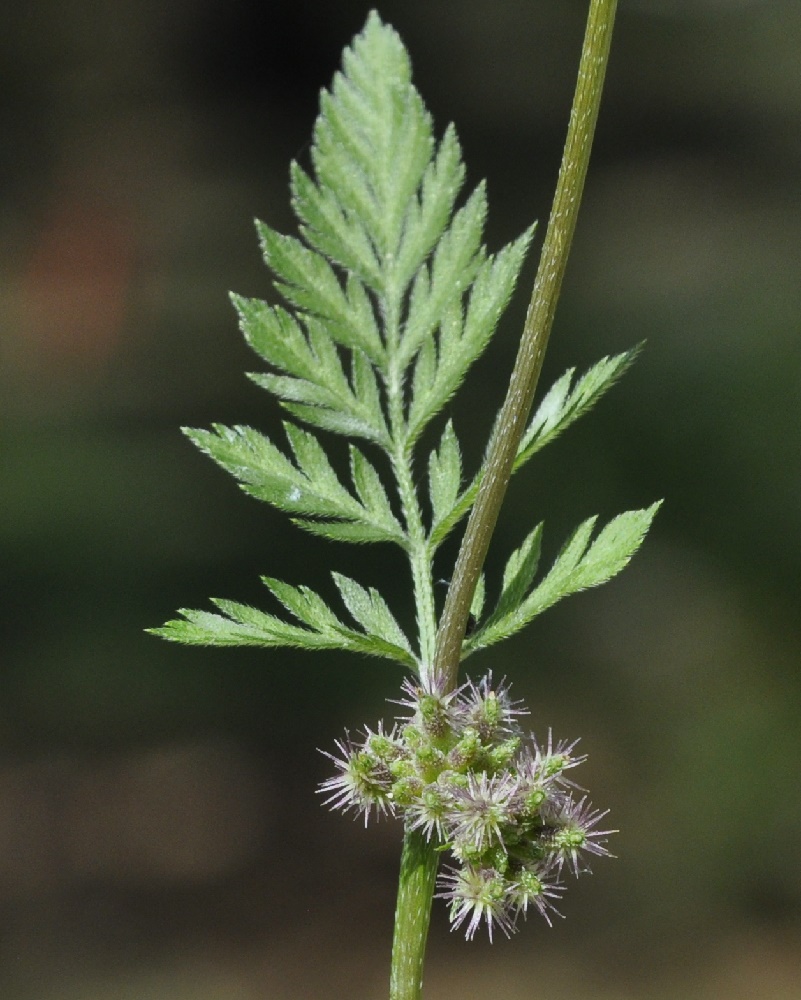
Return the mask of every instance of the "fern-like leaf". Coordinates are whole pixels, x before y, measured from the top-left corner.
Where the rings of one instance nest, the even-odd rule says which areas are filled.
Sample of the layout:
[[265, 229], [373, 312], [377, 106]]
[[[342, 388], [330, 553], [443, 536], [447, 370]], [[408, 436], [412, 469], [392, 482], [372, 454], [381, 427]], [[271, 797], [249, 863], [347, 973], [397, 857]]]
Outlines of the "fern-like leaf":
[[348, 528], [352, 542], [391, 541], [405, 547], [406, 536], [397, 520], [372, 497], [369, 508], [343, 486], [317, 439], [311, 433], [287, 422], [285, 428], [295, 460], [294, 464], [264, 435], [250, 427], [214, 425], [212, 431], [185, 429], [185, 433], [197, 446], [238, 479], [244, 491], [290, 514], [298, 515], [295, 522], [316, 534], [328, 524], [335, 529], [340, 522]]
[[612, 519], [591, 543], [591, 537], [597, 518], [589, 518], [576, 528], [561, 550], [549, 572], [533, 590], [525, 594], [535, 571], [539, 553], [541, 526], [537, 527], [508, 561], [502, 591], [496, 608], [484, 624], [465, 641], [465, 655], [511, 636], [521, 629], [537, 615], [568, 595], [606, 582], [623, 569], [640, 546], [661, 503], [657, 503], [646, 509], [626, 512]]
[[265, 576], [263, 582], [278, 600], [301, 624], [296, 625], [245, 604], [221, 599], [212, 600], [222, 614], [181, 608], [182, 619], [169, 620], [164, 626], [147, 631], [166, 639], [192, 645], [217, 646], [253, 646], [271, 648], [289, 647], [324, 650], [342, 650], [387, 658], [415, 670], [418, 665], [407, 640], [379, 595], [373, 590], [369, 596], [375, 607], [373, 619], [380, 624], [380, 631], [361, 632], [347, 626], [338, 618], [318, 594], [307, 587], [296, 587]]
[[[618, 355], [603, 358], [594, 365], [573, 384], [575, 368], [569, 369], [551, 386], [531, 419], [517, 452], [512, 472], [516, 472], [537, 452], [588, 411], [607, 392], [632, 364], [642, 348], [642, 344]], [[465, 489], [454, 500], [450, 510], [441, 512], [432, 530], [431, 542], [434, 547], [439, 546], [462, 518], [468, 514], [474, 504], [480, 484], [480, 473], [477, 473]], [[426, 372], [426, 381], [433, 381], [434, 375]], [[429, 367], [433, 370], [433, 360]]]

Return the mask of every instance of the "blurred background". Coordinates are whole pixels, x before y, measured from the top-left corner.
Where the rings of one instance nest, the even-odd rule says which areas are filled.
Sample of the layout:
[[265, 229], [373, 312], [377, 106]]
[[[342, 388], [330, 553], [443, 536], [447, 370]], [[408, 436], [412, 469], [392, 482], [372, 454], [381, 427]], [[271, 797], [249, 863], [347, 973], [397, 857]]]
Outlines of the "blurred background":
[[[401, 674], [383, 663], [269, 651], [184, 649], [143, 634], [182, 607], [206, 607], [210, 594], [270, 606], [259, 573], [330, 590], [331, 567], [381, 586], [402, 619], [410, 616], [401, 560], [381, 547], [358, 551], [310, 538], [252, 498], [182, 439], [178, 426], [242, 422], [279, 434], [279, 407], [242, 375], [259, 366], [240, 338], [226, 292], [271, 297], [251, 219], [293, 232], [286, 179], [292, 157], [305, 161], [318, 98], [371, 5], [360, 0], [110, 0], [33, 0], [0, 13], [0, 582], [0, 994], [8, 1000], [222, 1000], [385, 997], [401, 829], [388, 821], [365, 828], [321, 809], [314, 788], [330, 769], [319, 752], [343, 732], [388, 716]], [[594, 877], [571, 886], [555, 928], [532, 919], [512, 942], [464, 944], [435, 902], [427, 974], [428, 1000], [548, 997], [581, 1000], [795, 998], [801, 995], [801, 618], [797, 609], [801, 574], [801, 198], [801, 8], [796, 0], [621, 0], [609, 79], [582, 215], [542, 384], [647, 338], [646, 353], [610, 396], [515, 479], [502, 517], [489, 579], [534, 522], [544, 517], [550, 555], [577, 520], [667, 500], [644, 549], [618, 580], [555, 607], [521, 635], [469, 662], [508, 676], [531, 708], [533, 729], [581, 739], [589, 758], [581, 778], [621, 831]], [[456, 121], [472, 183], [489, 179], [492, 250], [549, 213], [586, 12], [585, 0], [386, 0], [380, 9], [410, 47], [419, 87], [440, 129]], [[535, 259], [486, 359], [455, 405], [456, 428], [475, 464], [509, 375]]]

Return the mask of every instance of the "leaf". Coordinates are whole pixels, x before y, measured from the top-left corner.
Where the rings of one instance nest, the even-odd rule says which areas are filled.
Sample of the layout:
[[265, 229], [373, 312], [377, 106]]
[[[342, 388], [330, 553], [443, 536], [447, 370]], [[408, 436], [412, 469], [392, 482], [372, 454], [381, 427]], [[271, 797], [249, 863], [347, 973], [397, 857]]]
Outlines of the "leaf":
[[402, 633], [397, 628], [397, 635], [388, 629], [389, 639], [382, 635], [361, 633], [344, 625], [318, 595], [307, 587], [296, 587], [265, 576], [262, 580], [275, 596], [302, 624], [294, 625], [247, 605], [220, 599], [213, 602], [223, 614], [184, 609], [179, 612], [185, 618], [167, 622], [163, 627], [147, 630], [169, 640], [191, 645], [222, 646], [245, 645], [271, 648], [288, 647], [324, 650], [339, 649], [391, 659], [417, 671], [418, 665]]
[[[512, 472], [516, 472], [537, 452], [591, 408], [612, 385], [622, 376], [638, 355], [643, 345], [639, 344], [628, 351], [615, 356], [603, 358], [584, 374], [571, 389], [575, 368], [568, 369], [549, 389], [531, 420], [519, 447]], [[478, 472], [455, 501], [449, 512], [444, 512], [432, 530], [430, 542], [435, 548], [439, 546], [462, 518], [468, 514], [476, 499], [480, 483], [480, 475]], [[433, 375], [427, 374], [426, 383], [421, 385], [421, 394], [427, 392], [434, 379]]]
[[435, 374], [425, 387], [415, 384], [409, 414], [410, 435], [413, 440], [421, 433], [425, 426], [447, 402], [462, 382], [470, 367], [484, 351], [510, 298], [524, 260], [533, 232], [533, 228], [481, 264], [469, 294], [468, 305], [463, 317], [460, 302], [451, 300], [439, 325], [440, 342]]
[[465, 655], [508, 637], [521, 629], [537, 615], [564, 597], [581, 590], [602, 584], [622, 570], [640, 546], [662, 501], [646, 509], [626, 512], [617, 516], [605, 526], [591, 544], [590, 540], [597, 518], [589, 518], [576, 528], [564, 545], [547, 575], [527, 596], [523, 596], [518, 583], [528, 575], [539, 547], [538, 528], [530, 535], [522, 547], [513, 554], [504, 577], [504, 586], [499, 604], [488, 621], [465, 642]]
[[359, 544], [377, 542], [394, 541], [403, 548], [407, 548], [407, 541], [405, 536], [389, 536], [385, 530], [378, 526], [363, 522], [333, 521], [320, 521], [293, 519], [294, 523], [309, 533], [329, 540], [347, 542]]
[[363, 350], [380, 369], [386, 366], [385, 353], [376, 322], [363, 287], [357, 278], [351, 274], [344, 289], [333, 269], [325, 257], [308, 248], [298, 239], [279, 234], [263, 223], [256, 222], [265, 262], [279, 278], [275, 285], [285, 298], [305, 313], [318, 317], [325, 322], [326, 331], [331, 338], [347, 348]]
[[293, 162], [291, 166], [292, 203], [296, 214], [301, 221], [301, 232], [306, 242], [325, 256], [336, 261], [353, 273], [369, 287], [375, 288], [380, 283], [380, 272], [375, 250], [363, 225], [355, 214], [346, 212], [336, 195], [330, 188], [317, 185], [297, 163]]
[[[311, 168], [291, 165], [292, 204], [299, 222], [299, 236], [284, 235], [259, 222], [257, 229], [264, 258], [284, 305], [233, 295], [244, 337], [268, 367], [250, 378], [273, 395], [295, 421], [284, 424], [290, 448], [285, 452], [253, 427], [213, 425], [209, 430], [185, 430], [192, 441], [237, 479], [244, 490], [286, 512], [304, 530], [330, 539], [354, 542], [392, 541], [413, 552], [413, 560], [432, 555], [430, 540], [420, 536], [420, 505], [413, 447], [428, 423], [446, 404], [489, 341], [519, 273], [531, 232], [490, 257], [482, 241], [488, 203], [483, 182], [462, 202], [465, 171], [455, 130], [451, 125], [437, 144], [430, 116], [412, 83], [410, 60], [397, 34], [372, 12], [362, 33], [344, 53], [342, 69], [322, 96], [311, 148]], [[192, 610], [157, 631], [174, 640], [194, 643], [345, 648], [387, 656], [417, 668], [410, 644], [379, 593], [338, 575], [336, 584], [358, 628], [345, 626], [317, 593], [268, 578], [264, 581], [294, 620], [290, 622], [234, 601], [216, 601], [219, 614]], [[432, 531], [444, 537], [473, 495], [461, 489], [462, 463], [458, 441], [449, 423], [429, 461]], [[318, 436], [321, 430], [372, 442], [389, 456], [399, 493], [391, 495], [369, 454], [350, 443], [350, 483], [343, 482]], [[474, 598], [475, 615], [481, 612], [483, 588]]]
[[544, 397], [528, 426], [521, 441], [515, 461], [515, 470], [591, 408], [625, 372], [631, 366], [643, 347], [642, 343], [627, 351], [611, 357], [604, 357], [589, 369], [571, 389], [571, 384], [575, 370], [571, 368], [561, 376]]
[[400, 349], [400, 363], [405, 366], [415, 355], [425, 339], [435, 331], [442, 316], [455, 301], [459, 303], [469, 288], [486, 256], [481, 241], [487, 210], [485, 185], [479, 185], [463, 208], [457, 212], [452, 222], [438, 242], [430, 268], [421, 268], [418, 277], [413, 286]]
[[[336, 74], [331, 91], [321, 96], [321, 113], [315, 125], [312, 156], [318, 188], [334, 192], [348, 226], [356, 219], [379, 262], [397, 259], [409, 206], [428, 171], [433, 148], [432, 123], [417, 92], [411, 84], [411, 69], [407, 53], [395, 31], [383, 25], [376, 14], [371, 14], [364, 30], [345, 53], [342, 73]], [[388, 294], [387, 268], [379, 268], [370, 285], [366, 267], [361, 274], [376, 293]], [[303, 222], [319, 231], [310, 217]]]
[[[295, 459], [295, 465], [261, 433], [249, 427], [214, 425], [211, 431], [185, 429], [185, 433], [197, 446], [238, 479], [246, 492], [291, 514], [303, 515], [295, 522], [315, 533], [332, 518], [329, 525], [333, 527], [340, 521], [348, 525], [358, 541], [393, 541], [405, 547], [406, 537], [397, 521], [391, 521], [382, 513], [379, 519], [341, 484], [324, 451], [314, 435], [288, 422], [284, 425]], [[305, 518], [326, 519], [321, 522]]]
[[354, 352], [353, 370], [359, 374], [350, 382], [345, 374], [337, 348], [320, 323], [313, 319], [306, 319], [307, 335], [292, 315], [280, 307], [272, 307], [260, 300], [231, 295], [232, 301], [240, 317], [240, 326], [249, 345], [268, 363], [286, 374], [250, 374], [252, 380], [281, 399], [287, 409], [310, 423], [351, 436], [364, 437], [386, 446], [390, 441], [372, 366], [362, 351]]
[[434, 530], [441, 518], [450, 512], [457, 498], [461, 484], [462, 470], [461, 451], [451, 422], [449, 419], [442, 437], [438, 451], [432, 451], [429, 457], [429, 488], [432, 510], [432, 530]]
[[303, 586], [297, 587], [270, 577], [265, 576], [261, 578], [263, 583], [286, 609], [304, 625], [322, 634], [337, 630], [344, 627], [322, 598], [308, 587]]
[[273, 616], [244, 605], [223, 601], [214, 601], [228, 611], [226, 616], [197, 610], [180, 609], [179, 613], [185, 618], [169, 621], [163, 627], [147, 630], [152, 634], [158, 635], [168, 640], [190, 645], [229, 646], [291, 647], [325, 649], [343, 648], [342, 640], [338, 639], [329, 639], [299, 627], [288, 624]]
[[405, 226], [397, 262], [397, 281], [404, 288], [420, 268], [430, 252], [445, 231], [454, 209], [455, 203], [464, 182], [465, 169], [461, 159], [461, 151], [454, 127], [449, 125], [434, 157], [427, 167], [423, 177], [418, 199], [411, 199], [407, 213]]
[[535, 576], [539, 561], [543, 526], [542, 521], [529, 534], [520, 547], [515, 550], [509, 558], [504, 570], [501, 593], [497, 604], [486, 624], [489, 628], [496, 622], [502, 620], [519, 607]]
[[471, 604], [470, 613], [473, 618], [477, 623], [480, 619], [484, 608], [486, 593], [486, 583], [483, 571], [479, 577], [478, 581]]
[[409, 642], [381, 595], [373, 588], [365, 589], [355, 581], [339, 573], [333, 573], [333, 577], [348, 611], [367, 633], [377, 636], [392, 645], [411, 653]]
[[374, 435], [377, 442], [384, 445], [385, 449], [390, 447], [391, 439], [382, 407], [381, 395], [375, 371], [366, 355], [359, 351], [355, 351], [352, 356], [351, 379], [353, 395], [371, 428], [375, 429]]
[[404, 538], [403, 529], [393, 513], [388, 497], [377, 471], [359, 449], [352, 445], [350, 451], [352, 479], [360, 501], [374, 524], [383, 527], [388, 535], [398, 538]]

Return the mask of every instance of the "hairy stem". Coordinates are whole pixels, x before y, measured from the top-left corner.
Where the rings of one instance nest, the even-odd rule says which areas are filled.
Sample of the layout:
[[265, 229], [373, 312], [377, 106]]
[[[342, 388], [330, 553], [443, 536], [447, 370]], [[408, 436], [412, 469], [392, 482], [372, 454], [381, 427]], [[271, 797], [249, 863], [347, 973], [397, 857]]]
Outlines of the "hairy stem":
[[394, 263], [386, 264], [388, 269], [387, 288], [384, 302], [385, 330], [390, 363], [385, 382], [389, 427], [392, 446], [389, 455], [397, 486], [408, 538], [408, 556], [411, 570], [418, 629], [420, 661], [423, 673], [433, 661], [437, 627], [429, 546], [414, 478], [412, 446], [404, 413], [404, 367], [399, 358], [401, 296], [394, 278]]
[[481, 485], [469, 519], [446, 600], [437, 635], [434, 672], [438, 686], [447, 691], [455, 687], [469, 611], [530, 410], [549, 337], [574, 230], [586, 176], [608, 60], [617, 0], [591, 0], [566, 142], [550, 217], [521, 341], [505, 401], [498, 417], [481, 474]]
[[408, 556], [411, 568], [418, 628], [420, 657], [423, 671], [433, 660], [437, 626], [433, 591], [430, 554], [417, 491], [414, 483], [411, 449], [407, 442], [407, 429], [403, 411], [403, 382], [401, 372], [393, 368], [386, 383], [391, 434], [393, 446], [390, 456], [408, 536]]
[[394, 932], [390, 989], [390, 1000], [419, 1000], [422, 994], [422, 975], [429, 921], [439, 855], [434, 841], [427, 841], [422, 831], [406, 831], [404, 838]]
[[414, 482], [409, 450], [401, 441], [391, 456], [408, 535], [408, 554], [412, 575], [419, 639], [419, 647], [423, 677], [429, 663], [433, 661], [437, 627], [432, 580], [430, 551], [422, 518], [419, 501]]
[[[446, 691], [455, 687], [469, 609], [529, 413], [548, 340], [574, 229], [588, 164], [609, 52], [617, 0], [591, 0], [570, 122], [553, 205], [518, 354], [507, 395], [492, 436], [476, 502], [466, 530], [435, 642], [432, 678]], [[421, 1000], [424, 956], [438, 860], [437, 844], [427, 841], [421, 831], [405, 831], [393, 941], [390, 1000]], [[412, 564], [420, 622], [423, 670], [430, 668], [429, 649], [434, 644], [430, 624], [433, 608], [430, 566], [422, 566], [425, 546], [419, 506], [407, 454], [398, 452], [393, 457], [410, 538]], [[401, 426], [399, 385], [390, 390], [390, 411], [395, 434]]]

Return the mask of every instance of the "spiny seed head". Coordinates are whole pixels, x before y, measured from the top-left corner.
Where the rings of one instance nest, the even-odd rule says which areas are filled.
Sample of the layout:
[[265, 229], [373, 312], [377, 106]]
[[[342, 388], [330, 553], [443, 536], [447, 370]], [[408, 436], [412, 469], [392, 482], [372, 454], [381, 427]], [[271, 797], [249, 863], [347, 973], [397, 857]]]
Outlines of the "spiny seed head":
[[491, 941], [494, 927], [499, 927], [507, 937], [514, 931], [511, 885], [500, 873], [491, 868], [476, 868], [466, 867], [448, 869], [440, 878], [441, 891], [436, 895], [449, 901], [452, 927], [456, 929], [466, 922], [465, 936], [469, 941], [473, 938], [483, 919], [486, 924]]
[[578, 741], [554, 741], [551, 731], [542, 745], [532, 735], [523, 740], [517, 720], [525, 711], [511, 699], [507, 683], [493, 684], [490, 673], [476, 683], [468, 680], [459, 690], [446, 694], [432, 687], [405, 682], [400, 703], [410, 712], [403, 722], [386, 733], [380, 724], [375, 732], [366, 729], [362, 742], [337, 741], [337, 755], [327, 754], [338, 771], [319, 788], [331, 807], [363, 813], [366, 822], [371, 813], [400, 813], [409, 829], [418, 830], [452, 855], [455, 865], [440, 877], [440, 895], [450, 901], [453, 927], [465, 926], [470, 939], [484, 922], [491, 936], [496, 926], [508, 935], [531, 908], [549, 922], [564, 888], [559, 878], [565, 868], [577, 875], [586, 870], [586, 855], [607, 856], [606, 837], [614, 831], [597, 829], [606, 813], [593, 809], [585, 798], [575, 801], [572, 790], [579, 787], [564, 775], [586, 758], [574, 752]]
[[517, 735], [507, 739], [492, 748], [488, 754], [489, 762], [489, 766], [494, 770], [500, 770], [509, 767], [518, 751], [520, 746], [520, 739]]
[[577, 877], [580, 873], [579, 862], [579, 853], [583, 852], [599, 856], [611, 856], [605, 845], [605, 838], [616, 831], [596, 829], [597, 824], [607, 815], [608, 811], [593, 810], [585, 797], [577, 803], [570, 799], [564, 799], [557, 820], [558, 825], [546, 840], [553, 853], [559, 866], [566, 864]]
[[384, 734], [380, 725], [377, 733], [369, 733], [365, 742], [365, 750], [384, 763], [388, 765], [406, 754], [405, 747], [395, 736], [394, 732], [388, 735]]
[[502, 829], [511, 817], [510, 805], [516, 789], [514, 778], [508, 774], [489, 776], [485, 772], [469, 775], [466, 787], [454, 790], [453, 805], [448, 822], [452, 827], [454, 840], [463, 843], [469, 843], [479, 851], [496, 842], [503, 843]]
[[435, 747], [429, 745], [421, 748], [416, 752], [415, 757], [418, 769], [426, 781], [435, 781], [439, 775], [448, 765], [447, 759], [443, 753]]
[[418, 801], [425, 790], [425, 786], [421, 780], [415, 776], [408, 776], [396, 780], [392, 785], [390, 793], [390, 797], [395, 806], [408, 808], [414, 805]]
[[460, 716], [463, 724], [475, 727], [485, 742], [495, 737], [515, 734], [520, 730], [516, 720], [517, 716], [528, 714], [527, 710], [521, 707], [521, 702], [512, 700], [509, 693], [509, 685], [503, 680], [497, 685], [493, 686], [491, 670], [477, 684], [469, 679], [458, 691], [458, 698], [456, 709]]
[[535, 767], [545, 779], [550, 779], [566, 786], [577, 787], [575, 783], [564, 777], [564, 771], [582, 764], [586, 759], [586, 755], [575, 755], [573, 751], [580, 741], [577, 739], [572, 741], [562, 740], [553, 745], [552, 731], [549, 728], [547, 744], [543, 747], [533, 740], [533, 759]]
[[553, 900], [561, 897], [565, 888], [558, 880], [558, 871], [555, 875], [554, 865], [539, 868], [531, 867], [522, 868], [516, 875], [514, 886], [511, 893], [512, 901], [517, 913], [527, 917], [529, 904], [536, 909], [551, 926], [550, 912], [562, 917], [562, 915], [554, 906]]
[[410, 754], [396, 759], [391, 762], [388, 767], [391, 776], [396, 780], [405, 778], [409, 778], [416, 775], [416, 769], [414, 761]]
[[401, 688], [405, 697], [394, 702], [410, 711], [411, 715], [406, 717], [432, 739], [442, 739], [452, 731], [453, 713], [452, 704], [456, 696], [456, 691], [445, 695], [435, 690], [431, 691], [406, 679]]
[[451, 794], [444, 788], [434, 783], [425, 787], [421, 793], [405, 812], [411, 829], [421, 829], [428, 840], [435, 834], [441, 840], [444, 831], [443, 824], [451, 802]]
[[458, 771], [464, 771], [474, 763], [482, 748], [480, 737], [476, 729], [468, 726], [463, 730], [460, 738], [456, 744], [448, 753], [448, 761], [451, 767]]
[[391, 776], [383, 764], [364, 750], [354, 746], [347, 735], [344, 741], [337, 741], [339, 757], [323, 751], [334, 763], [339, 773], [321, 783], [319, 791], [328, 796], [324, 801], [331, 809], [353, 810], [364, 813], [365, 826], [374, 807], [378, 815], [393, 810], [390, 796]]

